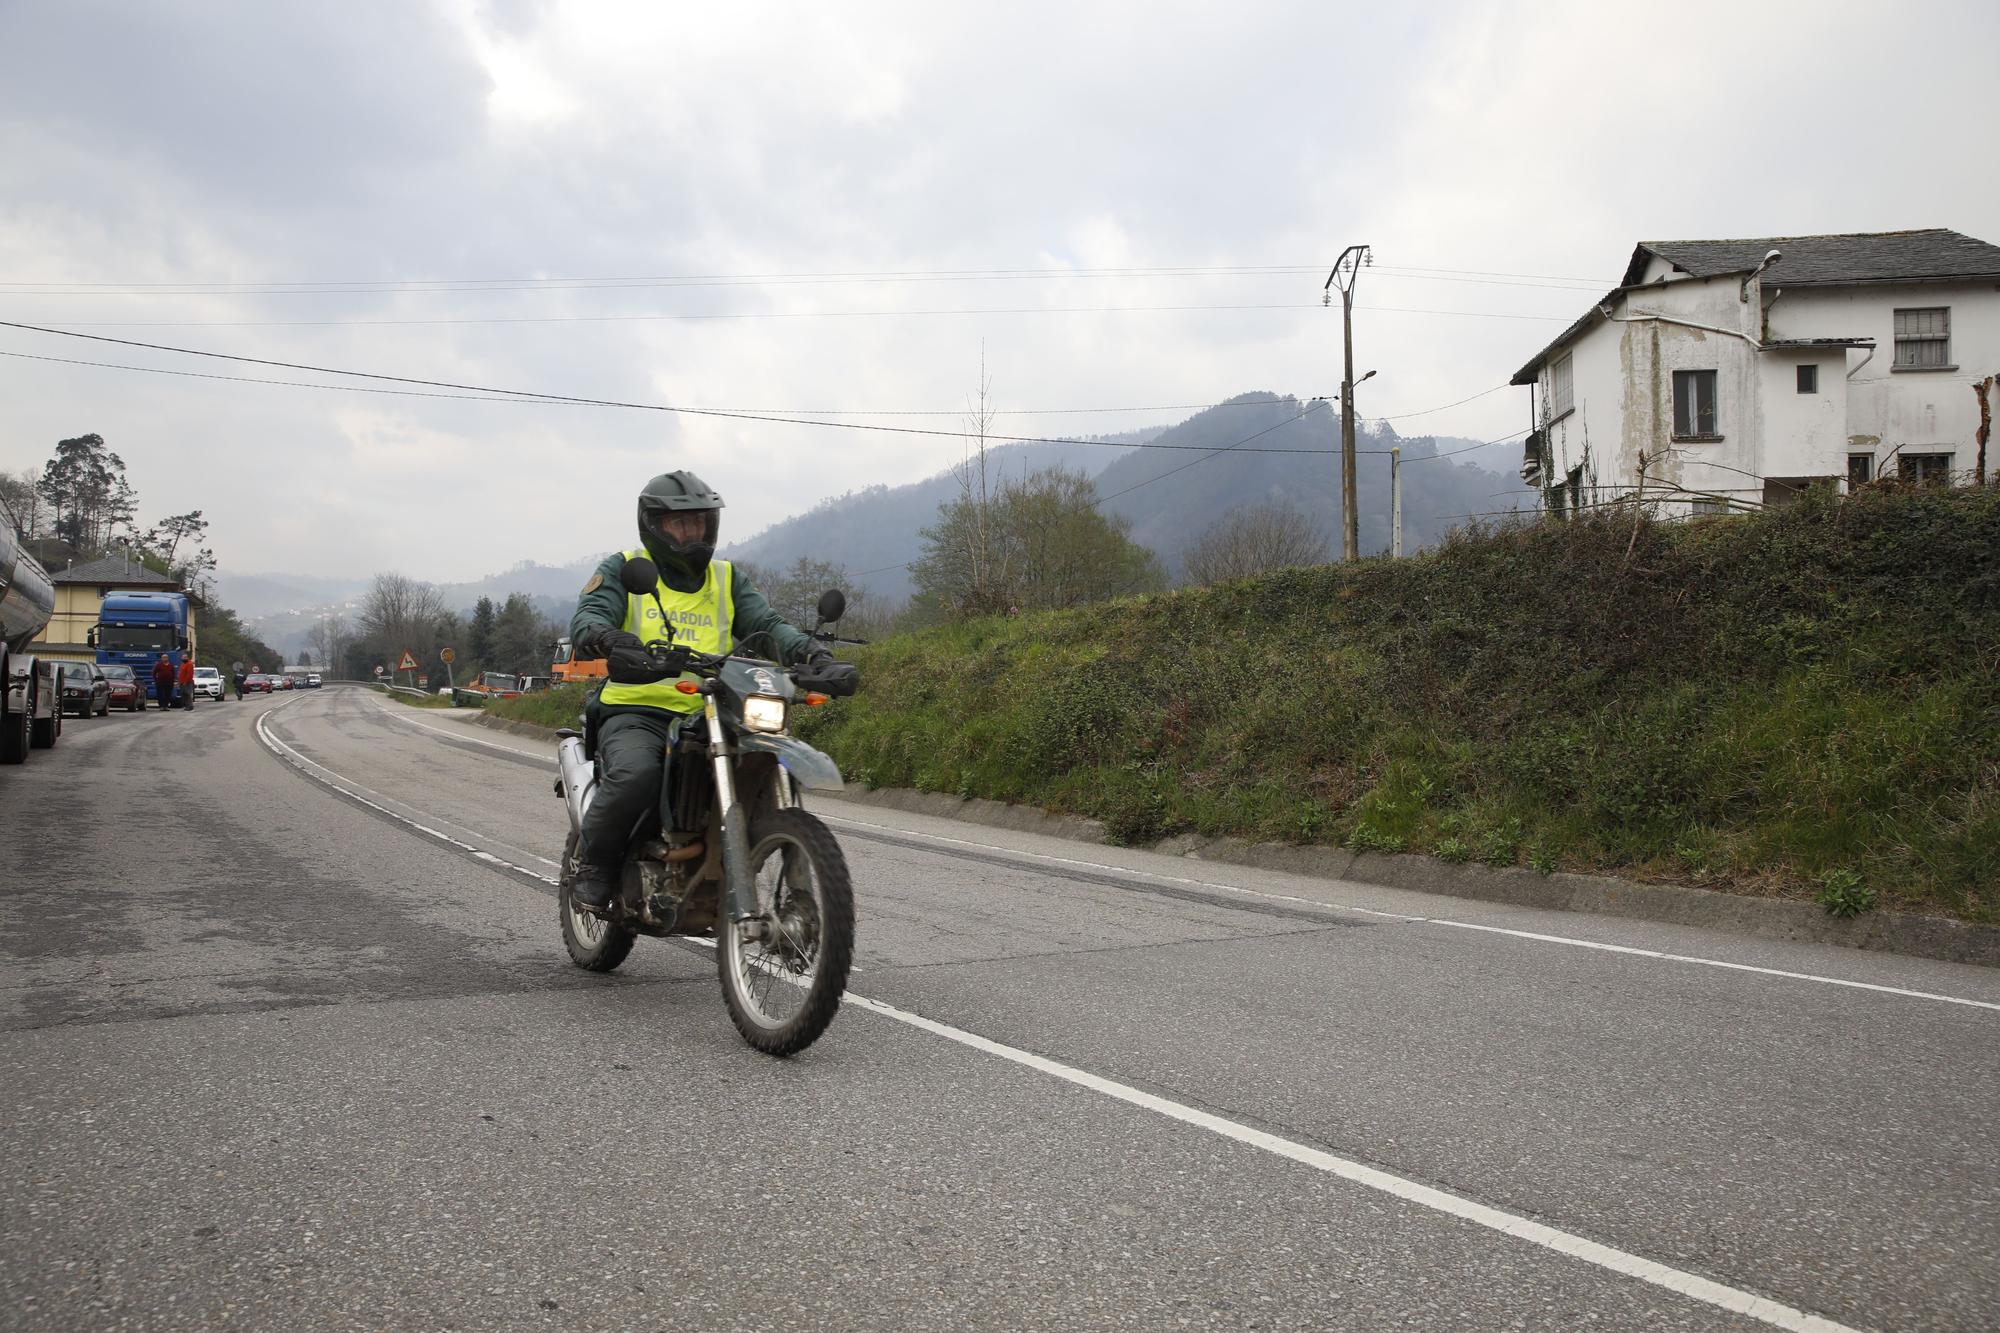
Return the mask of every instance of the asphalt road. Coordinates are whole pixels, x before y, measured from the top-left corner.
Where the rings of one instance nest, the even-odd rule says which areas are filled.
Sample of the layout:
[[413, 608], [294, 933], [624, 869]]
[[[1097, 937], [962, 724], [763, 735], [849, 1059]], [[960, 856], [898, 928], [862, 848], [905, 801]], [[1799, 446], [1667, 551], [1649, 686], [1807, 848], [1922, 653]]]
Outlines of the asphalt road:
[[547, 884], [566, 829], [546, 747], [347, 689], [71, 724], [59, 747], [0, 780], [0, 1328], [298, 1328], [1993, 1328], [2000, 1300], [2000, 972], [1450, 900], [1153, 856], [820, 801], [854, 868], [861, 928], [850, 1002], [822, 1042], [789, 1062], [753, 1053], [727, 1022], [708, 949], [646, 940], [612, 978], [568, 966]]

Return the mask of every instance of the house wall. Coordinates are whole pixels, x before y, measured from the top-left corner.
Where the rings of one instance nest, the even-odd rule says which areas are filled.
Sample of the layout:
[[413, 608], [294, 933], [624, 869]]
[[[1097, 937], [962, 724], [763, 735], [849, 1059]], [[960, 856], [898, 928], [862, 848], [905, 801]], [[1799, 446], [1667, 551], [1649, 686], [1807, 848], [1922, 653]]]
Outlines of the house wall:
[[[1759, 323], [1758, 290], [1753, 278], [1745, 301], [1742, 278], [1683, 279], [1631, 293], [1618, 314], [1631, 370], [1626, 387], [1618, 490], [1627, 492], [1638, 485], [1641, 450], [1645, 455], [1646, 487], [1662, 491], [1662, 513], [1687, 513], [1696, 501], [1675, 491], [1738, 498], [1761, 492], [1761, 484], [1751, 479], [1763, 437], [1763, 422], [1757, 410], [1762, 370], [1753, 340]], [[1675, 371], [1716, 371], [1716, 440], [1674, 440], [1673, 384]]]
[[[1762, 447], [1757, 467], [1748, 469], [1769, 477], [1845, 477], [1850, 400], [1846, 349], [1836, 347], [1808, 351], [1768, 350], [1760, 357], [1760, 390], [1755, 408], [1760, 414]], [[1817, 393], [1801, 394], [1797, 386], [1797, 369], [1802, 365], [1818, 366]], [[1736, 484], [1751, 486], [1759, 484], [1744, 477]]]
[[[1970, 383], [2000, 371], [2000, 288], [1993, 284], [1931, 283], [1782, 291], [1772, 302], [1768, 317], [1772, 338], [1870, 337], [1877, 343], [1871, 358], [1863, 348], [1848, 352], [1842, 369], [1847, 385], [1847, 426], [1838, 448], [1843, 468], [1847, 452], [1873, 452], [1879, 469], [1894, 473], [1896, 451], [1954, 454], [1954, 468], [1968, 471], [1974, 464], [1979, 409]], [[1951, 358], [1957, 369], [1933, 371], [1893, 371], [1895, 308], [1947, 306], [1951, 313]], [[1989, 445], [1989, 472], [1999, 450]]]
[[95, 661], [95, 652], [86, 645], [86, 635], [98, 622], [104, 590], [98, 586], [60, 583], [55, 586], [54, 614], [34, 640], [34, 652], [53, 657]]

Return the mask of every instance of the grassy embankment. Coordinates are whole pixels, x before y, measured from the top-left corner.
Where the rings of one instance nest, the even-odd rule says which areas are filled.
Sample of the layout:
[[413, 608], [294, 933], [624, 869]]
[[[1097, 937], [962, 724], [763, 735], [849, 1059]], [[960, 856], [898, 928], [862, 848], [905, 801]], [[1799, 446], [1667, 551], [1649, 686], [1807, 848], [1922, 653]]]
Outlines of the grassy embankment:
[[372, 687], [377, 693], [404, 705], [417, 708], [448, 708], [452, 706], [449, 697], [432, 694], [416, 695], [400, 690], [392, 690], [378, 685]]
[[1008, 800], [1100, 818], [1117, 838], [1138, 844], [1178, 832], [1421, 852], [1444, 858], [1668, 878], [1747, 893], [1815, 897], [1844, 912], [1879, 905], [1992, 922], [2000, 908], [2000, 489], [1919, 492], [1886, 487], [1837, 502], [1816, 496], [1783, 512], [1675, 526], [1602, 518], [1461, 538], [1421, 558], [1306, 570], [1073, 611], [983, 621], [892, 639], [861, 653], [864, 693], [798, 719], [798, 729], [862, 782]]

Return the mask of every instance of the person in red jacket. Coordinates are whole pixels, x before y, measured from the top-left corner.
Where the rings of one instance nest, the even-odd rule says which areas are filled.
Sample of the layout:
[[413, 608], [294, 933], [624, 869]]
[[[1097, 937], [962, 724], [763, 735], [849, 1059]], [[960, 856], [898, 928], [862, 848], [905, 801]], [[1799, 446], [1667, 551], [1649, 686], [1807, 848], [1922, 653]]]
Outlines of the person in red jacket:
[[171, 706], [175, 689], [175, 672], [172, 661], [163, 653], [157, 661], [152, 673], [155, 694], [157, 705], [163, 709]]
[[182, 708], [191, 710], [194, 702], [194, 665], [191, 652], [186, 652], [183, 656], [179, 671], [179, 704]]

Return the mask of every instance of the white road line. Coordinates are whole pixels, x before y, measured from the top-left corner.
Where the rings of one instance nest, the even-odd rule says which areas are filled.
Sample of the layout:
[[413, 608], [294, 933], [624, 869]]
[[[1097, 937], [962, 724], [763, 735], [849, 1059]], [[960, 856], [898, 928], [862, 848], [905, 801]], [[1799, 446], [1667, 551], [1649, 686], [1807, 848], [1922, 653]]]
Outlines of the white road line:
[[1210, 889], [1249, 898], [1341, 911], [1418, 924], [1441, 926], [1596, 951], [1701, 966], [1912, 998], [2000, 1012], [2000, 1003], [1815, 974], [1470, 922], [1451, 918], [1413, 915], [1306, 897], [1255, 890], [1221, 882], [1197, 879], [925, 833], [892, 825], [821, 814], [830, 823], [872, 829], [940, 843], [1001, 853], [1006, 856], [1151, 879], [1163, 882]]
[[[1745, 1315], [1779, 1328], [1817, 1333], [1855, 1333], [1848, 1326], [1588, 1239], [1295, 1141], [1289, 1140], [849, 991], [843, 999], [858, 1008], [1126, 1103], [1355, 1183], [1731, 1312]], [[271, 733], [265, 714], [258, 717], [255, 731], [268, 748], [311, 778], [417, 831], [499, 866], [555, 885], [555, 879], [506, 861], [468, 843], [371, 801], [343, 785], [348, 780], [301, 754]]]
[[851, 992], [845, 1001], [868, 1011], [1123, 1102], [1367, 1187], [1720, 1308], [1788, 1330], [1811, 1330], [1817, 1333], [1853, 1333], [1846, 1325], [1588, 1239], [1403, 1177], [1203, 1111]]
[[255, 728], [257, 736], [272, 752], [314, 780], [425, 835], [464, 851], [482, 861], [538, 880], [551, 886], [559, 884], [557, 878], [508, 861], [443, 831], [401, 814], [361, 794], [349, 780], [307, 758], [278, 738], [267, 726], [268, 713], [258, 717]]
[[468, 743], [516, 755], [546, 760], [554, 772], [554, 750], [532, 751], [516, 746], [504, 744], [463, 733], [462, 728], [444, 728], [393, 712], [385, 706], [377, 704], [378, 711], [393, 721], [429, 731]]

